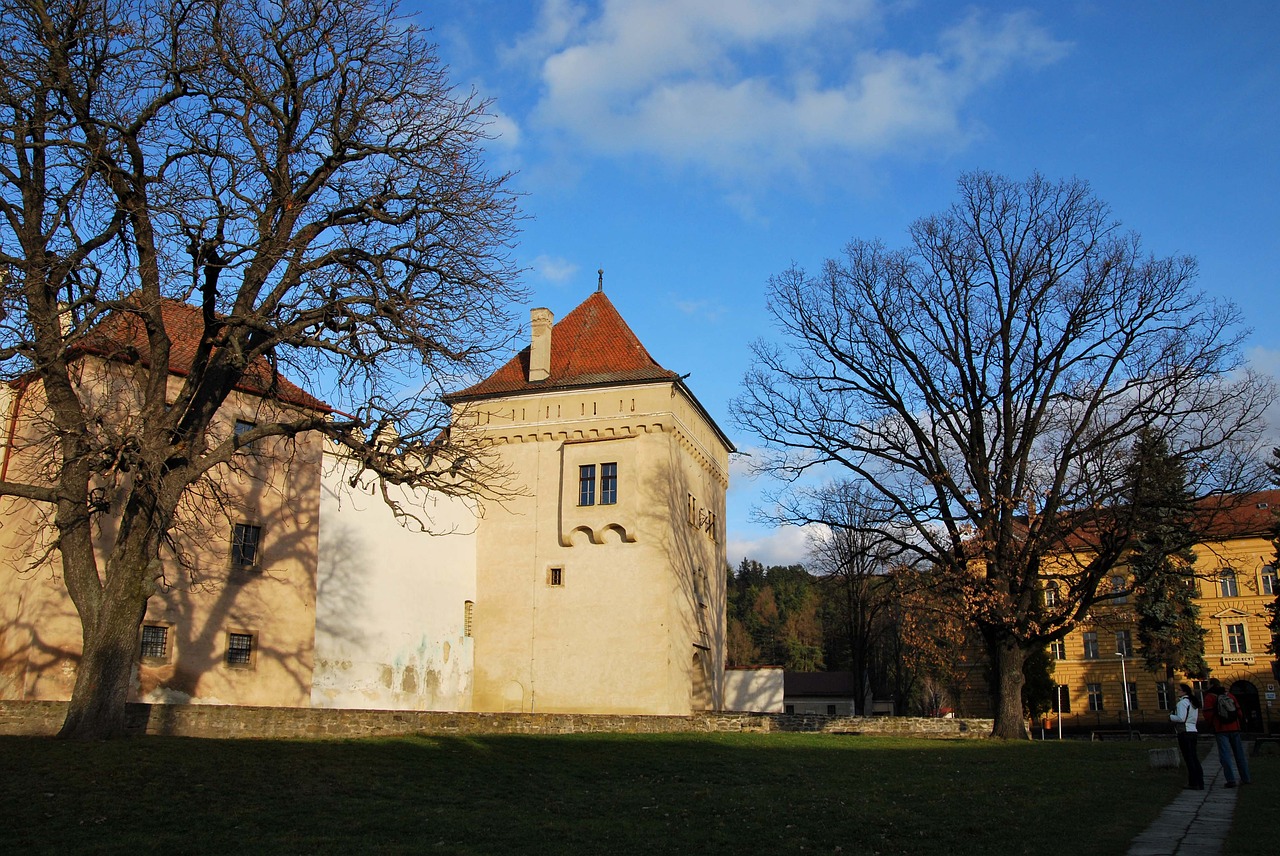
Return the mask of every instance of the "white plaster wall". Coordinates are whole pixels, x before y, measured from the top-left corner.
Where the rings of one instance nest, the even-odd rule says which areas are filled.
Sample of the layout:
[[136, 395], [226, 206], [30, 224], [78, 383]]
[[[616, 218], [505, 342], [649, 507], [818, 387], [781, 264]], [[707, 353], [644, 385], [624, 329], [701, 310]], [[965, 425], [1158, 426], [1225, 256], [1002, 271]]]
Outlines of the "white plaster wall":
[[430, 534], [402, 526], [373, 487], [349, 487], [349, 463], [327, 452], [322, 480], [319, 573], [316, 615], [316, 661], [311, 698], [312, 706], [367, 709], [470, 710], [474, 643], [464, 632], [464, 603], [475, 600], [476, 555], [475, 512], [468, 503], [453, 498], [400, 492], [398, 498], [430, 519]]
[[784, 685], [783, 668], [773, 668], [747, 669], [727, 669], [724, 676], [725, 694], [725, 708], [730, 711], [769, 713], [782, 713], [784, 709]]

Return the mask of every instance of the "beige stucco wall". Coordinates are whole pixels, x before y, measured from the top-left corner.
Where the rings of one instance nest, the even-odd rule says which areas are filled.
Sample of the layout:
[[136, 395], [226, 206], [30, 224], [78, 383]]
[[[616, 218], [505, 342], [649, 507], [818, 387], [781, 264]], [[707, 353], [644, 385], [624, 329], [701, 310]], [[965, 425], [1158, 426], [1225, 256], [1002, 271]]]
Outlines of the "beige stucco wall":
[[372, 484], [349, 485], [352, 466], [339, 455], [326, 454], [321, 501], [321, 548], [316, 626], [316, 669], [311, 694], [312, 706], [367, 709], [470, 710], [473, 646], [465, 627], [466, 602], [475, 601], [476, 517], [474, 503], [396, 488], [388, 488], [414, 520], [398, 521]]
[[763, 667], [759, 668], [729, 668], [725, 674], [725, 710], [731, 711], [769, 713], [782, 713], [784, 709], [784, 670], [780, 667]]
[[[458, 419], [477, 422], [526, 494], [486, 510], [478, 530], [474, 710], [677, 714], [723, 706], [724, 562], [724, 508], [728, 452], [691, 400], [671, 382], [520, 396], [475, 405]], [[618, 503], [578, 507], [578, 467], [618, 463]], [[691, 495], [702, 524], [713, 514], [709, 532], [688, 522]], [[563, 571], [563, 585], [550, 585], [551, 568]]]
[[[167, 551], [157, 592], [149, 600], [144, 623], [165, 626], [168, 634], [168, 657], [140, 665], [131, 697], [147, 701], [295, 706], [308, 704], [312, 672], [320, 452], [319, 439], [305, 435], [292, 442], [273, 439], [259, 440], [249, 456], [210, 473], [208, 485], [217, 485], [217, 501], [204, 489], [184, 503], [175, 537], [179, 552]], [[5, 497], [0, 504], [0, 698], [66, 699], [74, 686], [76, 663], [82, 646], [79, 619], [65, 591], [57, 552], [47, 552], [52, 534], [39, 504]], [[25, 391], [8, 461], [9, 478], [38, 480], [38, 439], [45, 432], [40, 391], [37, 385]], [[255, 396], [233, 393], [210, 430], [229, 435], [236, 420], [267, 421], [276, 405]], [[108, 391], [118, 418], [128, 418], [128, 380], [117, 367], [87, 361], [85, 385]], [[230, 570], [231, 529], [236, 522], [262, 526], [260, 561], [253, 571]], [[229, 632], [254, 635], [254, 650], [250, 666], [229, 666], [224, 662]], [[100, 523], [109, 538], [117, 520], [107, 516]]]

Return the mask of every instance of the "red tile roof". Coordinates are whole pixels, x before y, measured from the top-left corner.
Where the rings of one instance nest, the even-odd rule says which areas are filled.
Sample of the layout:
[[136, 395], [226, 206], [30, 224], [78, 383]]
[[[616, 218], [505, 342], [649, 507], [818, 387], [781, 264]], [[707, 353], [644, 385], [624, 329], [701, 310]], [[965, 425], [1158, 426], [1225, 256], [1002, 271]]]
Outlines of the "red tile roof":
[[[113, 360], [145, 363], [149, 348], [143, 321], [136, 314], [112, 312], [79, 345], [78, 350]], [[195, 359], [197, 348], [204, 331], [202, 313], [198, 308], [175, 300], [164, 299], [161, 309], [162, 319], [171, 342], [169, 368], [173, 374], [186, 375]], [[262, 396], [270, 396], [289, 404], [327, 413], [332, 410], [329, 406], [274, 371], [270, 363], [263, 357], [259, 357], [247, 368], [236, 390]]]
[[529, 382], [530, 347], [527, 347], [483, 381], [445, 397], [450, 401], [479, 399], [520, 393], [610, 384], [680, 380], [680, 375], [660, 366], [644, 347], [602, 291], [597, 291], [553, 326], [551, 338], [550, 376], [545, 381]]

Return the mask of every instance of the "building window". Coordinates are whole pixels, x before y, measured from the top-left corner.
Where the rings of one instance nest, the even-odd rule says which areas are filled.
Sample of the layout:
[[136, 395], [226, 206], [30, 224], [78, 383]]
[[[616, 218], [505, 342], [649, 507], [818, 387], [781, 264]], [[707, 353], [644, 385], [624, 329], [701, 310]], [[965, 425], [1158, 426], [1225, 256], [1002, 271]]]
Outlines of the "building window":
[[1050, 651], [1052, 659], [1057, 660], [1066, 660], [1065, 641], [1063, 640], [1056, 640], [1050, 643]]
[[1277, 584], [1277, 568], [1273, 565], [1267, 565], [1262, 568], [1261, 577], [1261, 591], [1262, 595], [1275, 596], [1280, 589]]
[[564, 571], [563, 567], [552, 567], [548, 569], [548, 576], [547, 581], [549, 586], [560, 587], [564, 585]]
[[1101, 683], [1087, 683], [1086, 687], [1088, 699], [1088, 706], [1090, 711], [1104, 711], [1104, 707], [1102, 689]]
[[1116, 652], [1126, 657], [1133, 657], [1133, 649], [1131, 637], [1131, 633], [1128, 629], [1115, 632]]
[[600, 492], [600, 504], [609, 505], [617, 503], [617, 463], [601, 463]]
[[469, 638], [473, 637], [473, 622], [474, 602], [467, 599], [464, 603], [464, 637]]
[[1235, 624], [1229, 624], [1225, 627], [1227, 646], [1228, 653], [1238, 654], [1247, 653], [1247, 642], [1245, 632], [1245, 626], [1242, 622]]
[[1044, 594], [1044, 602], [1046, 607], [1053, 607], [1057, 606], [1059, 597], [1059, 587], [1057, 582], [1051, 582], [1045, 587]]
[[1071, 713], [1071, 703], [1069, 686], [1064, 684], [1058, 684], [1052, 702], [1054, 711], [1060, 713]]
[[142, 625], [141, 656], [142, 660], [159, 661], [164, 661], [168, 659], [167, 635], [168, 627], [161, 625]]
[[237, 633], [229, 633], [225, 660], [228, 665], [240, 667], [251, 666], [253, 661], [254, 639], [253, 634]]
[[827, 707], [827, 715], [837, 715], [837, 706], [833, 704], [829, 704]]
[[1131, 711], [1139, 710], [1137, 686], [1136, 682], [1129, 682], [1125, 684], [1125, 688], [1128, 701], [1128, 709]]
[[1085, 659], [1099, 659], [1099, 649], [1097, 633], [1093, 631], [1087, 631], [1082, 634]]
[[234, 568], [254, 568], [258, 564], [261, 533], [261, 526], [237, 523], [234, 527], [232, 535], [231, 556], [231, 563]]
[[[1119, 575], [1110, 577], [1110, 584], [1112, 592], [1117, 592], [1123, 590], [1125, 586], [1125, 578]], [[1126, 595], [1121, 595], [1112, 596], [1110, 600], [1111, 604], [1121, 604], [1126, 603], [1128, 599]]]
[[1172, 710], [1170, 683], [1167, 681], [1159, 681], [1155, 685], [1158, 710]]
[[596, 470], [595, 464], [583, 465], [579, 467], [579, 506], [590, 506], [595, 504]]
[[787, 714], [795, 714], [795, 707], [791, 704], [786, 704], [783, 711]]
[[1221, 597], [1238, 597], [1238, 587], [1236, 575], [1233, 569], [1224, 569], [1219, 576], [1219, 593]]
[[256, 427], [256, 423], [252, 421], [237, 419], [234, 424], [234, 434], [238, 437], [248, 432]]

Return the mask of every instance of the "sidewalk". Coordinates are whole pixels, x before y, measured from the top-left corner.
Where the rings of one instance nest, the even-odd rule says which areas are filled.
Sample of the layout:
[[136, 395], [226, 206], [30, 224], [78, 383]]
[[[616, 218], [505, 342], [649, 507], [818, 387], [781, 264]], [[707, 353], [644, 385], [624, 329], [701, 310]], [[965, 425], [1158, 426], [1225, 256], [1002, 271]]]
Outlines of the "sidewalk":
[[[1213, 737], [1209, 735], [1208, 743], [1209, 751], [1202, 761], [1206, 786], [1204, 791], [1184, 790], [1164, 810], [1152, 825], [1135, 839], [1127, 852], [1129, 856], [1214, 856], [1221, 853], [1230, 827], [1235, 806], [1237, 790], [1223, 788], [1225, 782]], [[1202, 739], [1200, 745], [1202, 750], [1206, 742]]]

